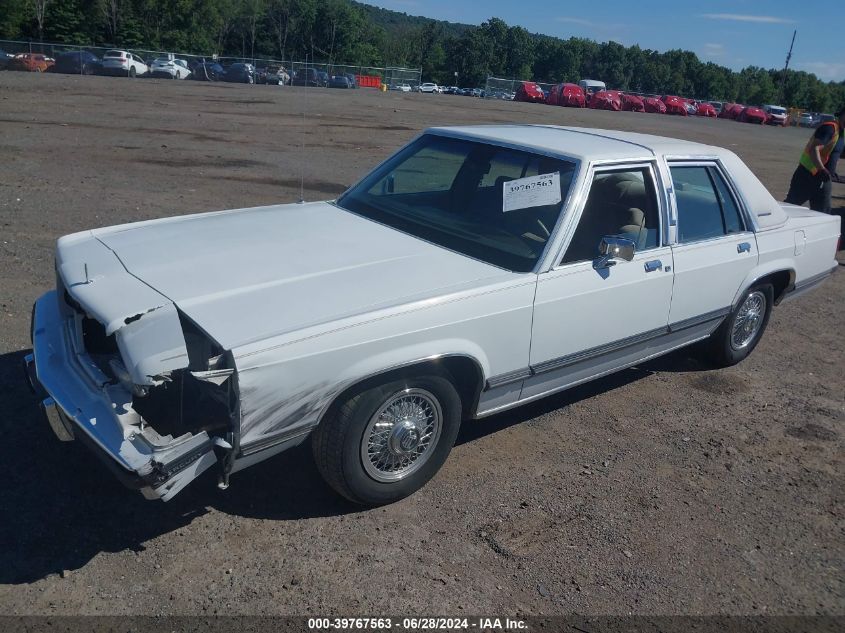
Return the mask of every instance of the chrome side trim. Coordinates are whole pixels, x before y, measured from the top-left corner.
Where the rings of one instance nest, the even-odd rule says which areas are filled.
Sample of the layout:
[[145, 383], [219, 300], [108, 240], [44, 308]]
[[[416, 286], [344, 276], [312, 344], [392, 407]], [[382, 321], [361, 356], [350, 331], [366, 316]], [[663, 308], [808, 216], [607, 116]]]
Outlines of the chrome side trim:
[[[539, 387], [550, 386], [542, 392], [524, 396], [520, 399], [483, 410], [476, 411], [475, 418], [480, 418], [518, 406], [633, 366], [705, 339], [713, 332], [723, 318], [730, 313], [730, 308], [723, 308], [705, 314], [604, 345], [532, 366], [527, 375], [525, 369], [502, 376], [519, 375], [523, 381], [523, 394]], [[543, 377], [555, 371], [559, 372], [558, 376]]]
[[[667, 343], [653, 352], [642, 357], [630, 358], [613, 367], [597, 371], [573, 380], [562, 379], [558, 385], [538, 393], [527, 396], [515, 402], [506, 404], [476, 413], [475, 418], [479, 419], [520, 406], [617, 372], [664, 355], [702, 340], [706, 339], [709, 335], [709, 331], [704, 331], [697, 333], [693, 331], [683, 336], [684, 332], [667, 334], [659, 338], [669, 339]], [[598, 364], [598, 358], [593, 358], [583, 362], [586, 370], [593, 366]], [[578, 371], [578, 367], [572, 367], [572, 373]]]
[[784, 291], [779, 301], [775, 302], [779, 305], [784, 302], [790, 301], [815, 288], [831, 276], [838, 270], [838, 265], [825, 272], [815, 275], [797, 283], [794, 283]]
[[552, 371], [584, 361], [608, 354], [664, 335], [669, 331], [665, 327], [646, 332], [600, 346], [565, 356], [553, 359], [531, 366], [532, 374], [536, 375]]
[[723, 318], [731, 313], [731, 307], [727, 307], [683, 320], [669, 325], [669, 332], [675, 332], [715, 320]]
[[485, 390], [489, 390], [493, 389], [520, 381], [531, 376], [534, 373], [530, 367], [516, 370], [492, 377], [488, 379], [485, 386]]
[[292, 430], [286, 430], [278, 434], [262, 438], [246, 445], [242, 447], [236, 459], [240, 459], [271, 448], [279, 444], [284, 443], [309, 434], [312, 432], [314, 427], [309, 427], [306, 429], [299, 428]]
[[666, 327], [658, 328], [606, 344], [561, 357], [556, 358], [524, 368], [489, 378], [485, 386], [485, 390], [492, 389], [516, 382], [541, 374], [553, 371], [588, 360], [600, 357], [650, 340], [657, 339], [666, 335], [709, 323], [723, 318], [731, 312], [731, 308], [727, 307], [671, 324]]

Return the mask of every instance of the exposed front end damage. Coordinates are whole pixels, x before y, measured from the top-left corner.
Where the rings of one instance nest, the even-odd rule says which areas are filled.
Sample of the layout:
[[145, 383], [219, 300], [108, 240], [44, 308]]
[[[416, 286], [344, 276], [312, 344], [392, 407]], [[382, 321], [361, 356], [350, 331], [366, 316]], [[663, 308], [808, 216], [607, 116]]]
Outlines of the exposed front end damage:
[[237, 443], [239, 411], [237, 377], [231, 354], [217, 345], [167, 299], [126, 272], [112, 253], [95, 240], [86, 240], [86, 262], [80, 267], [73, 257], [75, 243], [62, 250], [61, 241], [57, 259], [57, 289], [40, 297], [33, 307], [32, 331], [33, 353], [26, 358], [27, 372], [33, 389], [42, 397], [42, 407], [53, 430], [61, 440], [79, 439], [100, 455], [124, 483], [139, 489], [147, 498], [169, 500], [200, 474], [217, 464], [223, 483], [227, 481]]

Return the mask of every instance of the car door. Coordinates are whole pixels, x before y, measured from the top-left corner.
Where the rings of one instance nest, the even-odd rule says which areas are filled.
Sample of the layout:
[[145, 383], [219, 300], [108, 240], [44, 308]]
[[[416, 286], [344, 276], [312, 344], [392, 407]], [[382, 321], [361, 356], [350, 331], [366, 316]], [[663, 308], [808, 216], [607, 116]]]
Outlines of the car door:
[[[614, 370], [648, 355], [658, 339], [666, 334], [673, 282], [671, 248], [667, 245], [662, 228], [665, 204], [657, 186], [659, 176], [653, 162], [596, 167], [587, 175], [588, 191], [575, 228], [570, 230], [563, 253], [554, 267], [538, 276], [530, 354], [531, 375], [524, 383], [521, 399], [533, 398]], [[608, 267], [596, 267], [600, 239], [611, 234], [634, 240], [637, 249], [631, 261], [620, 260]]]
[[668, 165], [673, 187], [673, 219], [677, 224], [676, 242], [672, 247], [675, 270], [675, 284], [670, 312], [670, 327], [676, 329], [697, 323], [712, 321], [714, 327], [730, 311], [732, 302], [742, 283], [757, 263], [758, 254], [755, 236], [749, 229], [740, 205], [720, 164], [715, 161], [669, 161]]

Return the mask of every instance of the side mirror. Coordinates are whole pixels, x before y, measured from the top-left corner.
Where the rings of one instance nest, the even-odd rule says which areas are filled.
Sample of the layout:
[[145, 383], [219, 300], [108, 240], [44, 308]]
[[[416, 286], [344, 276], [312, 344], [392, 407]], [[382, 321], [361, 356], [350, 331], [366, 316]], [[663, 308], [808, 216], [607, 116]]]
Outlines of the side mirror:
[[594, 262], [593, 267], [596, 269], [605, 268], [616, 264], [616, 260], [631, 261], [636, 251], [636, 244], [631, 240], [626, 238], [614, 236], [604, 236], [599, 244], [599, 251], [600, 257]]

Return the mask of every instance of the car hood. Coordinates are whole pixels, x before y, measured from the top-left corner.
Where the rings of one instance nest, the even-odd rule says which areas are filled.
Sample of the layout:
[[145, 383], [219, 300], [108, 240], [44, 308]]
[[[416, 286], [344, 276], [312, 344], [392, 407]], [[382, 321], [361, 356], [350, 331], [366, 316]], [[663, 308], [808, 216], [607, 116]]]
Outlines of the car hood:
[[324, 202], [264, 207], [164, 219], [92, 231], [95, 237], [114, 253], [129, 273], [167, 298], [225, 348], [230, 349], [278, 335], [356, 315], [465, 289], [486, 280], [492, 283], [514, 274], [431, 244]]

